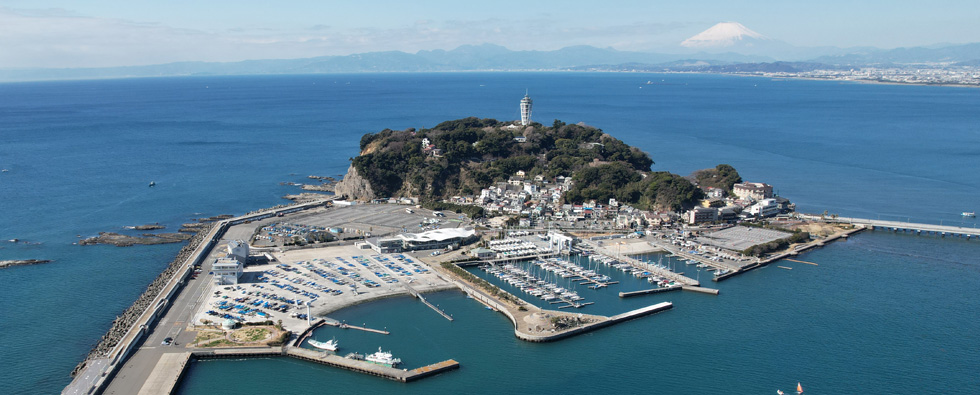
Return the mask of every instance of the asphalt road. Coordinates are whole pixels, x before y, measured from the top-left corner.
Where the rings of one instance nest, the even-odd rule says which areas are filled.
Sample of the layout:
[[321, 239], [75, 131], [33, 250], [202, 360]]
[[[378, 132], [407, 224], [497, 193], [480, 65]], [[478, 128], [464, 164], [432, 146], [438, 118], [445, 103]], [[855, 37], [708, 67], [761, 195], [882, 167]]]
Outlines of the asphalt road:
[[[196, 333], [183, 331], [204, 298], [204, 293], [212, 277], [207, 275], [210, 270], [211, 262], [215, 256], [224, 252], [224, 247], [229, 241], [239, 237], [241, 232], [231, 231], [243, 227], [248, 228], [249, 236], [253, 225], [246, 224], [232, 227], [202, 263], [202, 274], [196, 279], [189, 279], [187, 284], [179, 293], [162, 318], [155, 324], [138, 349], [125, 363], [106, 389], [105, 394], [137, 394], [163, 354], [170, 352], [185, 352], [189, 350], [183, 346], [194, 341]], [[165, 346], [161, 344], [167, 336], [175, 339], [173, 345]]]

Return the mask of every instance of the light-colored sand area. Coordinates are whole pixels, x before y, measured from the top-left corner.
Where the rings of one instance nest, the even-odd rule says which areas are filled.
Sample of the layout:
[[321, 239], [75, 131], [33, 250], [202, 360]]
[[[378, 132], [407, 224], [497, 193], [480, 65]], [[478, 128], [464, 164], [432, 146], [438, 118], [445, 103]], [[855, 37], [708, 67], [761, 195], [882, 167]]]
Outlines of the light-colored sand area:
[[616, 239], [602, 240], [602, 245], [611, 252], [615, 252], [624, 255], [634, 255], [662, 251], [662, 249], [656, 246], [650, 244], [647, 240], [639, 239], [622, 238], [620, 239]]
[[[331, 312], [360, 303], [398, 295], [410, 295], [409, 288], [424, 293], [456, 288], [442, 279], [426, 264], [410, 254], [379, 254], [372, 250], [348, 246], [313, 248], [271, 253], [277, 261], [262, 265], [248, 266], [237, 285], [211, 285], [195, 316], [193, 324], [202, 326], [202, 320], [207, 320], [216, 325], [221, 325], [226, 319], [225, 314], [240, 322], [282, 321], [283, 327], [296, 333], [307, 329], [307, 320], [297, 315], [311, 313], [313, 322]], [[209, 310], [218, 314], [207, 314]]]

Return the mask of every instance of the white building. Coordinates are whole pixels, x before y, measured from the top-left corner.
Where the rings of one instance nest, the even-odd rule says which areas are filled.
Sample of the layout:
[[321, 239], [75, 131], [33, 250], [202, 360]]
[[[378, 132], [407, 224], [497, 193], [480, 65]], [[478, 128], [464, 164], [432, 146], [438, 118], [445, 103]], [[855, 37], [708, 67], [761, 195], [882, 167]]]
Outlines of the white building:
[[521, 114], [521, 125], [526, 126], [530, 125], [531, 121], [532, 101], [526, 92], [525, 97], [521, 100], [520, 104]]
[[243, 272], [243, 263], [232, 257], [223, 257], [215, 260], [212, 266], [212, 271], [216, 285], [224, 285], [237, 284], [239, 279]]
[[757, 203], [747, 208], [747, 212], [752, 215], [763, 217], [767, 217], [775, 215], [780, 212], [780, 206], [775, 199], [763, 199]]
[[245, 241], [241, 240], [234, 240], [229, 242], [227, 246], [227, 251], [228, 257], [233, 258], [242, 263], [246, 263], [249, 253], [249, 245]]
[[380, 253], [395, 253], [405, 251], [451, 248], [458, 248], [463, 241], [475, 235], [475, 230], [471, 228], [448, 228], [427, 231], [420, 233], [408, 233], [402, 234], [392, 237], [373, 239], [367, 241], [372, 247], [376, 251]]
[[565, 250], [569, 250], [573, 246], [574, 238], [566, 235], [562, 233], [552, 231], [548, 233], [549, 244], [549, 248], [558, 252]]

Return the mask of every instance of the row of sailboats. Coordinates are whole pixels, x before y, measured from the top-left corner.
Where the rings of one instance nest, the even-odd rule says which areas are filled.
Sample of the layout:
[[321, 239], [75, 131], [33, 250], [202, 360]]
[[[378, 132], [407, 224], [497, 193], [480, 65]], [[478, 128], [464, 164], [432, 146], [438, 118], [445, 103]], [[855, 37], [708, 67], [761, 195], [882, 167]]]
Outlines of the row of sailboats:
[[481, 269], [489, 273], [527, 293], [548, 302], [559, 300], [567, 302], [574, 305], [576, 302], [584, 299], [574, 291], [562, 287], [555, 283], [549, 282], [544, 279], [538, 277], [524, 269], [511, 264], [507, 264], [502, 266], [490, 265], [481, 266]]

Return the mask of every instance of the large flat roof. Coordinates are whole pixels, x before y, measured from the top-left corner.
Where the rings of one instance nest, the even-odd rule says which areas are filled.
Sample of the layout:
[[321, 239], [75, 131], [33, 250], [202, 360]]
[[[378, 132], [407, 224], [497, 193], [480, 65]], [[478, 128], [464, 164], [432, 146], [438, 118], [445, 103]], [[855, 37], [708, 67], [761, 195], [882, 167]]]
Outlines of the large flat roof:
[[443, 241], [455, 238], [464, 238], [472, 236], [475, 234], [475, 230], [471, 228], [470, 229], [462, 228], [449, 228], [445, 229], [437, 229], [420, 233], [408, 233], [397, 236], [407, 241], [420, 242], [434, 242]]

